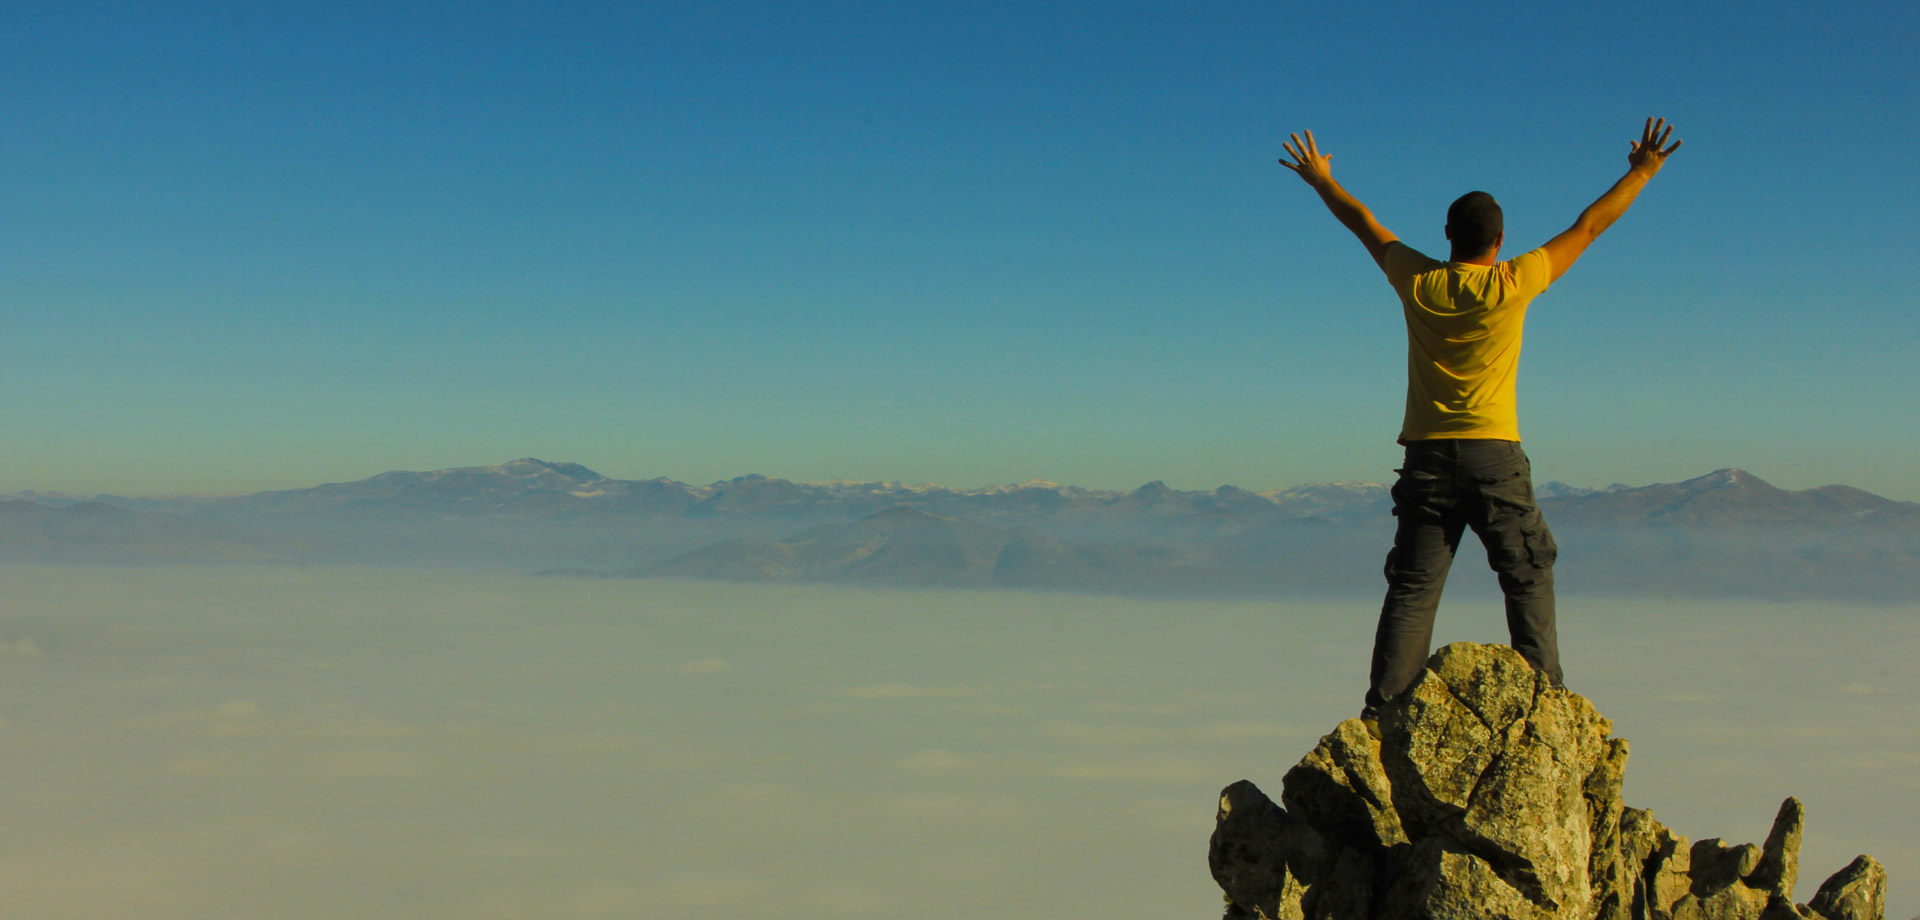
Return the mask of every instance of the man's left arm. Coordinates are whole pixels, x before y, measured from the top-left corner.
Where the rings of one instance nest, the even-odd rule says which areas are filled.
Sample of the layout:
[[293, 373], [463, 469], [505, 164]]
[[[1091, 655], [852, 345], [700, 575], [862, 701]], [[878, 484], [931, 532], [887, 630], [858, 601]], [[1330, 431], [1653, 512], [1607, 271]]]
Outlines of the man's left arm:
[[1320, 195], [1323, 202], [1336, 219], [1354, 234], [1366, 248], [1378, 266], [1385, 270], [1385, 255], [1389, 244], [1397, 241], [1397, 237], [1378, 222], [1371, 211], [1332, 178], [1330, 168], [1330, 156], [1319, 152], [1311, 131], [1307, 131], [1304, 144], [1298, 134], [1291, 135], [1291, 142], [1283, 145], [1292, 160], [1280, 159], [1280, 164], [1293, 171]]

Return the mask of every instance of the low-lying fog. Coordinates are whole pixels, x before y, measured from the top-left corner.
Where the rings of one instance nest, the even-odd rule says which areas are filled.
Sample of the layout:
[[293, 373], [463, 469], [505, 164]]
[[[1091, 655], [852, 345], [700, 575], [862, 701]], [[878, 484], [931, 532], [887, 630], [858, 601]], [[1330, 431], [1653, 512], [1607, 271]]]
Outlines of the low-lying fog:
[[[1277, 795], [1282, 772], [1360, 703], [1374, 612], [1370, 603], [1168, 602], [1006, 592], [908, 592], [358, 569], [8, 567], [0, 568], [0, 899], [9, 918], [422, 918], [846, 916], [1013, 918], [1213, 916], [1220, 902], [1204, 860], [1217, 789], [1245, 776]], [[1783, 796], [1801, 796], [1808, 810], [1799, 899], [1859, 852], [1874, 853], [1891, 872], [1890, 918], [1920, 912], [1920, 608], [1561, 599], [1569, 684], [1591, 698], [1633, 744], [1626, 798], [1686, 835], [1759, 842]], [[1439, 640], [1504, 638], [1497, 601], [1462, 596], [1443, 608]]]

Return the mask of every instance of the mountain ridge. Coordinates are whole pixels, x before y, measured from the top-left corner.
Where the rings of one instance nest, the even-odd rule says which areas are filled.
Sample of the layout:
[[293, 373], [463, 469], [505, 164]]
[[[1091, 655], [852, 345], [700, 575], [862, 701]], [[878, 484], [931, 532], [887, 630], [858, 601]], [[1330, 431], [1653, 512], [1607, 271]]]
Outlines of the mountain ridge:
[[[1247, 595], [1371, 591], [1393, 528], [1390, 491], [1384, 483], [1347, 481], [1259, 491], [1224, 484], [1211, 490], [1179, 490], [1156, 479], [1131, 490], [1098, 490], [1041, 480], [975, 489], [844, 480], [808, 484], [754, 473], [699, 486], [668, 479], [613, 480], [582, 464], [526, 457], [498, 464], [427, 471], [390, 471], [360, 480], [238, 496], [136, 500], [80, 499], [54, 504], [0, 497], [0, 559], [155, 562], [205, 559], [508, 567], [526, 571], [895, 585], [1008, 586], [1114, 592]], [[1590, 489], [1545, 482], [1535, 491], [1561, 543], [1562, 588], [1599, 593], [1920, 599], [1920, 504], [1895, 501], [1846, 485], [1787, 491], [1735, 467], [1672, 483]]]
[[[356, 480], [230, 496], [145, 498], [105, 495], [82, 497], [29, 490], [1, 497], [57, 507], [95, 501], [136, 510], [246, 508], [264, 510], [406, 506], [457, 513], [551, 510], [551, 501], [517, 509], [512, 506], [537, 493], [572, 499], [577, 506], [612, 506], [627, 511], [706, 514], [759, 513], [811, 503], [866, 501], [880, 506], [917, 501], [961, 503], [1047, 494], [1084, 502], [1119, 505], [1130, 510], [1189, 511], [1202, 506], [1245, 507], [1262, 502], [1294, 514], [1329, 516], [1389, 501], [1388, 484], [1356, 480], [1308, 483], [1282, 488], [1251, 490], [1228, 484], [1209, 490], [1178, 490], [1156, 479], [1130, 490], [1089, 488], [1036, 479], [1021, 483], [962, 488], [930, 483], [840, 479], [825, 481], [791, 480], [754, 473], [697, 485], [666, 478], [615, 480], [578, 463], [525, 457], [497, 464], [423, 471], [395, 470]], [[1920, 503], [1891, 500], [1856, 487], [1836, 484], [1801, 490], [1782, 490], [1748, 471], [1728, 466], [1681, 482], [1587, 488], [1548, 480], [1535, 487], [1541, 501], [1589, 503], [1615, 514], [1700, 523], [1736, 494], [1741, 502], [1768, 504], [1775, 513], [1786, 510], [1855, 514], [1920, 514]]]

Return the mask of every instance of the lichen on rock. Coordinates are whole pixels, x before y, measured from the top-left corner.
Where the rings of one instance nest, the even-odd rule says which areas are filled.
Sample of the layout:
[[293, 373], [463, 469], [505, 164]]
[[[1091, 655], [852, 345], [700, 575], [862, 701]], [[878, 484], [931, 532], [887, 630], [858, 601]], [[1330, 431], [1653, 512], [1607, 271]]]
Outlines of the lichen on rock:
[[1283, 777], [1282, 808], [1245, 779], [1223, 789], [1210, 849], [1210, 868], [1227, 897], [1226, 920], [1796, 920], [1883, 920], [1885, 872], [1866, 855], [1828, 879], [1806, 905], [1792, 901], [1805, 813], [1797, 799], [1785, 800], [1764, 845], [1731, 845], [1714, 838], [1691, 844], [1621, 798], [1629, 746], [1584, 697], [1550, 684], [1509, 647], [1459, 643], [1440, 649], [1412, 687], [1381, 710], [1377, 740], [1357, 718], [1343, 721]]

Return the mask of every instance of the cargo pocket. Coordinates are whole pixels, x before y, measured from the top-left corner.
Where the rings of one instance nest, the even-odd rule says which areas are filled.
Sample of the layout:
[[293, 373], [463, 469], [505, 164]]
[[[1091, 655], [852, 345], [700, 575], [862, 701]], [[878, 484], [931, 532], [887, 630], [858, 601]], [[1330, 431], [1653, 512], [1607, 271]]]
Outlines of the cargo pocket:
[[1522, 539], [1529, 560], [1533, 567], [1540, 569], [1552, 568], [1557, 560], [1558, 545], [1543, 520], [1537, 520], [1522, 530]]
[[1440, 511], [1433, 507], [1433, 498], [1440, 479], [1434, 474], [1418, 470], [1399, 469], [1400, 476], [1390, 490], [1393, 506], [1392, 513], [1396, 516], [1419, 518], [1422, 514], [1429, 519], [1437, 517]]
[[1477, 478], [1476, 483], [1480, 498], [1487, 505], [1489, 519], [1496, 520], [1512, 516], [1530, 516], [1537, 508], [1532, 486], [1530, 471], [1523, 460], [1507, 468], [1491, 471], [1486, 475]]

